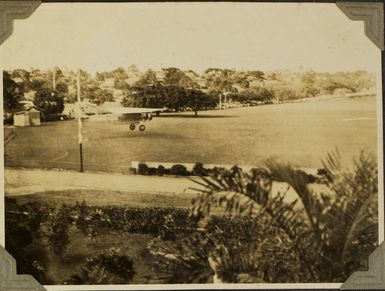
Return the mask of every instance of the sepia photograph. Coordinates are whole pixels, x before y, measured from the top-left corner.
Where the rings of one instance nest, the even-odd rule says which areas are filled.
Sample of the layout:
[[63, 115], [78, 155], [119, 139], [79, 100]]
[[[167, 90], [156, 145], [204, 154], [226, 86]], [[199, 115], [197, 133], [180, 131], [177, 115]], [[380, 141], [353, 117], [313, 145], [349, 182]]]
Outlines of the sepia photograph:
[[253, 288], [272, 283], [338, 287], [354, 272], [368, 270], [368, 257], [384, 239], [383, 143], [381, 51], [365, 33], [363, 21], [351, 21], [335, 3], [245, 3], [238, 2], [85, 3], [43, 3], [27, 18], [14, 21], [13, 33], [0, 47], [3, 108], [4, 192], [0, 203], [4, 203], [4, 248], [17, 261], [17, 274], [28, 274], [48, 288], [79, 286], [77, 290], [119, 285], [120, 290], [148, 285], [213, 287], [217, 284], [253, 284]]

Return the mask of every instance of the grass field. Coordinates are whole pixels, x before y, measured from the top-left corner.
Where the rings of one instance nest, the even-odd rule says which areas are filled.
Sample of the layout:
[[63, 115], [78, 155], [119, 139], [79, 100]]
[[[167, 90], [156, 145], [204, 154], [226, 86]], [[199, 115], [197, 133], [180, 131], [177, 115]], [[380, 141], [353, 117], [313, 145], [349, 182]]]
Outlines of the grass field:
[[[373, 96], [364, 98], [324, 100], [213, 111], [200, 112], [198, 118], [194, 118], [193, 113], [174, 114], [157, 117], [147, 125], [146, 132], [130, 131], [128, 124], [115, 123], [110, 121], [86, 122], [84, 126], [84, 164], [86, 170], [125, 172], [131, 165], [131, 161], [173, 162], [178, 163], [187, 162], [191, 163], [200, 162], [214, 164], [258, 165], [267, 158], [274, 157], [290, 162], [297, 166], [307, 168], [317, 168], [322, 166], [320, 159], [336, 147], [348, 157], [357, 155], [362, 148], [376, 154], [376, 100]], [[43, 123], [41, 127], [5, 128], [5, 136], [12, 130], [18, 135], [6, 148], [6, 166], [13, 166], [78, 169], [79, 161], [79, 146], [77, 142], [77, 123], [73, 121]]]
[[[162, 115], [149, 124], [146, 132], [130, 131], [128, 125], [109, 122], [85, 122], [84, 127], [84, 157], [86, 170], [121, 172], [127, 172], [133, 160], [158, 162], [193, 163], [255, 165], [272, 156], [305, 168], [317, 168], [322, 166], [320, 161], [326, 153], [338, 147], [341, 153], [349, 157], [358, 154], [361, 149], [376, 153], [376, 98], [361, 98], [356, 99], [341, 99], [273, 105], [217, 111], [201, 112], [199, 118], [194, 118], [192, 113]], [[110, 205], [126, 207], [166, 207], [189, 208], [191, 200], [191, 193], [172, 193], [174, 188], [162, 188], [160, 193], [148, 190], [159, 185], [159, 180], [173, 179], [175, 184], [183, 178], [134, 176], [100, 173], [87, 173], [81, 176], [82, 183], [76, 180], [78, 173], [66, 171], [58, 179], [54, 178], [60, 171], [7, 169], [9, 187], [43, 186], [37, 189], [46, 189], [50, 183], [52, 189], [73, 185], [80, 189], [45, 190], [38, 193], [11, 197], [20, 204], [31, 202], [42, 202], [58, 207], [64, 203], [70, 205], [83, 201], [92, 206]], [[106, 252], [111, 247], [119, 248], [134, 260], [136, 272], [132, 284], [165, 283], [160, 279], [164, 274], [155, 269], [153, 258], [149, 256], [146, 246], [155, 237], [149, 234], [112, 231], [94, 238], [88, 237], [72, 226], [69, 232], [69, 243], [65, 251], [58, 255], [47, 248], [47, 274], [54, 284], [62, 284], [73, 275], [79, 273], [87, 258]], [[75, 121], [44, 123], [41, 127], [5, 128], [5, 135], [14, 130], [17, 136], [6, 148], [6, 166], [13, 166], [78, 169], [77, 125]], [[137, 192], [139, 181], [143, 179], [152, 187], [146, 187], [148, 194]], [[91, 179], [96, 185], [94, 190], [87, 182]], [[111, 187], [118, 183], [121, 188]], [[129, 185], [135, 180], [135, 187]]]
[[186, 195], [173, 195], [175, 196], [158, 194], [145, 195], [136, 193], [128, 192], [87, 189], [78, 189], [76, 190], [46, 191], [41, 193], [34, 193], [30, 195], [24, 195], [11, 197], [19, 202], [18, 203], [22, 204], [35, 201], [49, 204], [56, 207], [60, 207], [62, 204], [71, 205], [85, 201], [90, 206], [98, 206], [102, 205], [126, 207], [139, 207], [143, 208], [148, 207], [162, 207], [189, 208], [191, 205], [191, 198], [196, 196]]

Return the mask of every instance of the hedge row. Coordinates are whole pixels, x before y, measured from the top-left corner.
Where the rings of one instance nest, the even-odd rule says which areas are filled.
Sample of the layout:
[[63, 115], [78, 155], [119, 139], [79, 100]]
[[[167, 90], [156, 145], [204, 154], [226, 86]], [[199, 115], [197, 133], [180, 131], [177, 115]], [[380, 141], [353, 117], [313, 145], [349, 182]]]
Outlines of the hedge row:
[[[180, 208], [166, 208], [154, 207], [142, 208], [111, 206], [89, 206], [84, 202], [73, 205], [74, 206], [65, 205], [55, 208], [49, 207], [46, 203], [32, 202], [20, 205], [13, 199], [6, 199], [7, 220], [6, 221], [6, 231], [14, 230], [15, 226], [21, 223], [26, 223], [25, 227], [36, 233], [43, 232], [39, 236], [48, 238], [53, 245], [53, 249], [60, 247], [61, 251], [66, 247], [61, 244], [68, 244], [68, 226], [73, 225], [86, 235], [94, 237], [112, 231], [149, 234], [159, 236], [163, 239], [174, 239], [177, 235], [192, 232], [197, 228], [196, 221], [190, 219], [189, 210]], [[252, 228], [252, 220], [245, 218], [232, 218], [211, 216], [206, 227], [209, 232], [214, 234], [218, 229], [226, 233], [239, 238], [247, 236], [248, 231]], [[53, 233], [47, 233], [48, 228], [55, 232]], [[42, 216], [41, 213], [47, 214]], [[61, 243], [56, 246], [59, 241]], [[12, 228], [7, 228], [12, 225]]]
[[144, 175], [154, 175], [161, 176], [166, 175], [189, 176], [207, 176], [213, 169], [208, 169], [204, 167], [202, 163], [196, 163], [191, 171], [187, 170], [185, 166], [181, 164], [174, 164], [171, 168], [167, 168], [160, 164], [158, 167], [151, 167], [144, 163], [139, 163], [138, 168], [134, 170], [135, 174]]
[[107, 206], [98, 207], [92, 206], [87, 206], [84, 202], [76, 205], [78, 216], [76, 220], [76, 226], [86, 234], [94, 236], [111, 231], [111, 230], [128, 232], [152, 234], [167, 239], [173, 239], [175, 234], [179, 232], [183, 232], [194, 226], [189, 218], [189, 212], [187, 209], [154, 207], [148, 208], [135, 208], [129, 207]]
[[[165, 175], [186, 176], [208, 176], [213, 173], [219, 172], [225, 170], [225, 168], [219, 167], [209, 168], [205, 168], [202, 163], [196, 163], [191, 171], [187, 170], [185, 166], [181, 164], [176, 164], [169, 168], [165, 168], [162, 164], [157, 167], [151, 167], [144, 163], [139, 163], [138, 169], [132, 168], [130, 173], [141, 175], [146, 175], [161, 176]], [[327, 172], [323, 169], [318, 169], [317, 175], [309, 174], [301, 170], [297, 170], [299, 174], [301, 174], [308, 183], [321, 183], [329, 178]]]

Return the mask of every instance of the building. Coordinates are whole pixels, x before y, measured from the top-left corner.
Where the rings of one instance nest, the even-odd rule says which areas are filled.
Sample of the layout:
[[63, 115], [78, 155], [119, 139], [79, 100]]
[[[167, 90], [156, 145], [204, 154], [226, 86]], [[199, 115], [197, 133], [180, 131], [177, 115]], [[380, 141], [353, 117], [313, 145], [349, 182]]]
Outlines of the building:
[[105, 78], [105, 79], [100, 85], [100, 87], [105, 89], [109, 88], [113, 88], [115, 83], [115, 79], [113, 78]]
[[22, 111], [14, 113], [13, 116], [14, 122], [14, 126], [35, 126], [40, 125], [40, 110], [39, 110], [34, 106], [32, 106]]

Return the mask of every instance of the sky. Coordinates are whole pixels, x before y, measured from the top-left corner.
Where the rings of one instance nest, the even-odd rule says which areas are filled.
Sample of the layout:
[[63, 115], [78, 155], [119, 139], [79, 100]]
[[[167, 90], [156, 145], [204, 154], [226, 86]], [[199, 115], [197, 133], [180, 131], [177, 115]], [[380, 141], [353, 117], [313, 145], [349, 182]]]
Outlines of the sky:
[[284, 4], [272, 3], [164, 3], [44, 3], [27, 19], [14, 21], [14, 33], [0, 46], [0, 63], [4, 69], [27, 68], [31, 67], [44, 69], [56, 66], [69, 69], [81, 68], [91, 72], [112, 70], [120, 66], [125, 68], [134, 63], [141, 69], [151, 68], [156, 70], [165, 67], [178, 67], [182, 69], [191, 69], [199, 73], [210, 67], [268, 71], [277, 69], [304, 70], [310, 69], [321, 72], [329, 72], [363, 70], [377, 72], [380, 61], [380, 50], [364, 35], [364, 25], [362, 21], [351, 21], [333, 3], [290, 3]]

